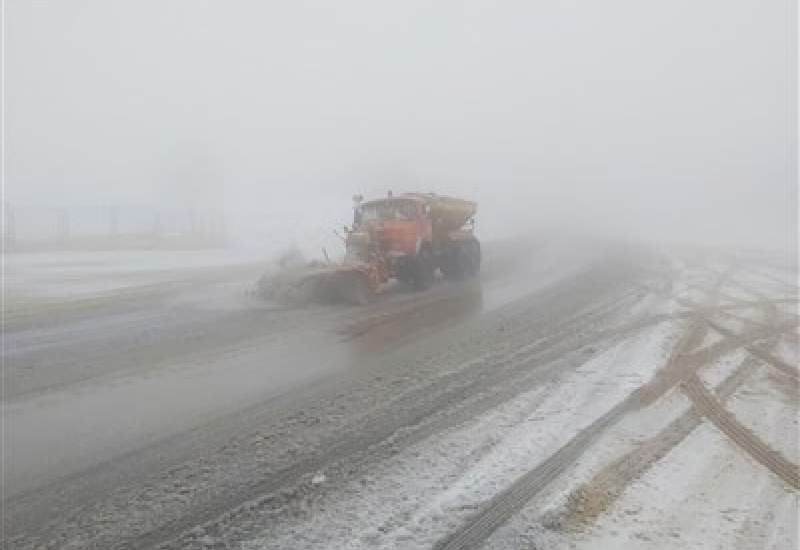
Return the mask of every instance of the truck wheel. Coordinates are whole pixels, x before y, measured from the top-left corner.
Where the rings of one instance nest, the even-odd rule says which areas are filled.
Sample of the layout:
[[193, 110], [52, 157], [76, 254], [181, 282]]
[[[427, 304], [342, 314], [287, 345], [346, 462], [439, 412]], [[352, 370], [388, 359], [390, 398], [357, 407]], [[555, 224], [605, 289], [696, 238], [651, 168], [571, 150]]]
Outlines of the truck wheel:
[[474, 239], [470, 239], [470, 240], [463, 242], [461, 247], [462, 251], [463, 264], [465, 275], [469, 277], [474, 277], [479, 273], [481, 260], [481, 252], [479, 240]]
[[447, 279], [453, 281], [458, 281], [464, 278], [464, 273], [462, 257], [461, 242], [454, 242], [449, 244], [446, 250], [445, 260], [442, 266], [442, 272]]
[[480, 265], [480, 244], [476, 239], [460, 241], [451, 243], [447, 252], [445, 264], [443, 270], [444, 275], [450, 280], [457, 281], [477, 275]]
[[434, 281], [434, 265], [433, 256], [429, 248], [423, 247], [414, 259], [412, 268], [413, 278], [413, 283], [416, 290], [425, 290], [429, 288]]

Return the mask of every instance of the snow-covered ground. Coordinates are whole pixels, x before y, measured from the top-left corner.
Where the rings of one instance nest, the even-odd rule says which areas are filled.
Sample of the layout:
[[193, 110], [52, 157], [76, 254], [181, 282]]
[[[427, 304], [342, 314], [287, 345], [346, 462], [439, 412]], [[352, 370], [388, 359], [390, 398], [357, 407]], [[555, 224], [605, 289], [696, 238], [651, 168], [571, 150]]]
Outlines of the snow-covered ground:
[[587, 534], [577, 537], [574, 544], [564, 544], [563, 547], [584, 549], [613, 548], [672, 549], [676, 548], [761, 549], [788, 549], [797, 547], [797, 497], [781, 483], [745, 456], [718, 431], [705, 422], [627, 490], [608, 513], [603, 515]]

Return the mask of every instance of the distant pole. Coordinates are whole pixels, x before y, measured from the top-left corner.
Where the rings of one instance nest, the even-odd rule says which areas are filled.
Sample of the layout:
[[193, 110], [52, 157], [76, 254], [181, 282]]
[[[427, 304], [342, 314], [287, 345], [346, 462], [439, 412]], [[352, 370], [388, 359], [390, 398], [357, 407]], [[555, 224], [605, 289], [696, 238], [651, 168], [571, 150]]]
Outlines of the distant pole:
[[197, 226], [196, 215], [194, 207], [189, 207], [188, 213], [189, 219], [189, 230], [191, 235], [194, 236], [197, 234]]
[[14, 207], [8, 203], [4, 203], [4, 222], [3, 229], [5, 241], [3, 245], [7, 248], [14, 248], [16, 244], [16, 223]]
[[218, 213], [217, 222], [217, 238], [221, 244], [227, 244], [227, 227], [225, 211], [221, 209]]
[[67, 244], [70, 238], [70, 217], [69, 212], [66, 208], [58, 210], [58, 229], [59, 239], [62, 244]]

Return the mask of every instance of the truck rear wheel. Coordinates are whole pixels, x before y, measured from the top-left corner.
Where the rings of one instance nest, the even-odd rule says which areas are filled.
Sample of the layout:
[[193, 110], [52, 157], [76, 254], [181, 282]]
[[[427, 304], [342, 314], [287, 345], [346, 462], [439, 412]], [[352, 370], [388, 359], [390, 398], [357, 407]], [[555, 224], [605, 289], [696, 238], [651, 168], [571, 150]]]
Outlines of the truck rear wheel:
[[415, 289], [420, 290], [426, 290], [434, 283], [434, 273], [435, 269], [433, 255], [428, 247], [422, 247], [414, 259], [411, 269], [412, 281]]
[[466, 275], [469, 277], [477, 276], [480, 270], [481, 258], [481, 253], [480, 242], [475, 238], [462, 242], [462, 248], [464, 256], [464, 262]]
[[448, 248], [444, 264], [442, 270], [445, 276], [450, 280], [457, 281], [476, 276], [479, 272], [481, 259], [480, 243], [475, 239], [469, 239], [467, 240], [452, 242]]

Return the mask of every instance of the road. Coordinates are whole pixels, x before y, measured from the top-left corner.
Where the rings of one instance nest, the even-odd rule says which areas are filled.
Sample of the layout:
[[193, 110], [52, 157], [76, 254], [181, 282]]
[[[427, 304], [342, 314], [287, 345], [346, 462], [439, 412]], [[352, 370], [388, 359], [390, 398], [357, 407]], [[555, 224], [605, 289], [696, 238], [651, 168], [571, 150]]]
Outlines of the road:
[[247, 291], [266, 264], [242, 257], [206, 258], [200, 253], [152, 260], [113, 254], [9, 259], [4, 334], [4, 541], [14, 548], [534, 548], [657, 547], [791, 548], [797, 545], [798, 386], [797, 267], [780, 256], [713, 249], [666, 248], [564, 241], [487, 244], [481, 280], [459, 285], [442, 283], [421, 294], [394, 287], [366, 307], [324, 306], [288, 307], [262, 302]]

